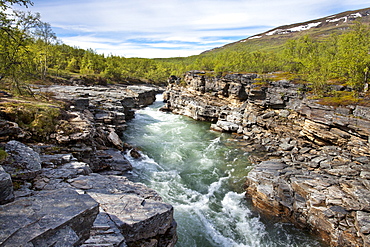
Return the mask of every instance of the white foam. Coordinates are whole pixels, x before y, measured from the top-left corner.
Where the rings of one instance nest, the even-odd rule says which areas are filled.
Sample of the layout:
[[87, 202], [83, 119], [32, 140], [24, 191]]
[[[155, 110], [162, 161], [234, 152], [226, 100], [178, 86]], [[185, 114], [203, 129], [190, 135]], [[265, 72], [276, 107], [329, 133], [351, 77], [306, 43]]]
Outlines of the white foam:
[[[251, 212], [246, 206], [241, 203], [245, 196], [245, 193], [228, 192], [225, 196], [222, 202], [223, 209], [222, 210], [224, 214], [226, 219], [232, 219], [235, 225], [233, 231], [235, 235], [242, 236], [242, 240], [236, 246], [261, 246], [261, 240], [267, 233], [264, 226], [257, 217], [251, 217]], [[229, 222], [229, 226], [233, 224], [232, 222]]]
[[217, 147], [218, 149], [217, 144], [219, 144], [220, 143], [221, 137], [218, 137], [210, 141], [210, 144], [206, 147], [205, 151], [214, 151]]

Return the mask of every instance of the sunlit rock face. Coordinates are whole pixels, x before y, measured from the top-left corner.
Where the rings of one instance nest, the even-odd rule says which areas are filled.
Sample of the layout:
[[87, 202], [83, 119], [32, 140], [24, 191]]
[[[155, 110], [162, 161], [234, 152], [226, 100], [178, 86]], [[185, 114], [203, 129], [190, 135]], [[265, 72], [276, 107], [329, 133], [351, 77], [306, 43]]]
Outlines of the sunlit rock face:
[[367, 225], [370, 221], [369, 211], [370, 199], [370, 147], [369, 143], [370, 131], [370, 108], [363, 106], [332, 107], [320, 104], [316, 101], [306, 98], [307, 86], [294, 83], [287, 80], [262, 80], [254, 74], [234, 74], [223, 77], [209, 78], [206, 73], [199, 71], [191, 71], [186, 74], [183, 83], [170, 83], [164, 95], [165, 105], [162, 109], [191, 117], [195, 119], [213, 122], [211, 128], [218, 131], [237, 133], [237, 138], [245, 141], [249, 146], [250, 151], [264, 152], [263, 156], [252, 155], [255, 166], [247, 177], [246, 186], [247, 195], [258, 209], [265, 213], [290, 220], [298, 225], [309, 229], [321, 235], [324, 240], [333, 246], [366, 246], [370, 244], [370, 237]]

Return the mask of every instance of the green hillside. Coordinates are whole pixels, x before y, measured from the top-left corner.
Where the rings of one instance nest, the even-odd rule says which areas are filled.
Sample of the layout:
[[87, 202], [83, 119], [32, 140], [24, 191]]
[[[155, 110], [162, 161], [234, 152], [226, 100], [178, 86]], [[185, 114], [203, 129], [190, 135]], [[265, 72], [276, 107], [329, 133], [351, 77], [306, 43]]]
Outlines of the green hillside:
[[[270, 51], [283, 48], [281, 47], [290, 39], [296, 39], [302, 36], [307, 35], [318, 40], [324, 40], [331, 35], [335, 34], [339, 35], [349, 31], [357, 21], [366, 24], [370, 24], [370, 8], [363, 9], [343, 12], [338, 14], [325, 17], [304, 22], [281, 26], [277, 27], [266, 32], [254, 35], [248, 38], [237, 41], [218, 48], [203, 52], [202, 54], [221, 52], [227, 50], [241, 50], [239, 49], [253, 50]], [[321, 24], [307, 30], [285, 33], [281, 34], [267, 35], [266, 34], [279, 30], [293, 29], [302, 26], [308, 25], [312, 23], [318, 23], [321, 22]], [[349, 16], [355, 16], [359, 13], [361, 17], [354, 18]], [[337, 20], [339, 21], [332, 21]], [[255, 38], [260, 37], [262, 38]]]

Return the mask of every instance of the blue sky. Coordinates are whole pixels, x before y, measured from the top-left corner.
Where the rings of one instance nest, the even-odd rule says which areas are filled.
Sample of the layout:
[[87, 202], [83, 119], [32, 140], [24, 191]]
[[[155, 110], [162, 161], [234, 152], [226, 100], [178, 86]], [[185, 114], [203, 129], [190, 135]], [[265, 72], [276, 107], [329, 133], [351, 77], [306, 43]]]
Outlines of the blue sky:
[[185, 56], [196, 55], [207, 50], [240, 40], [282, 25], [306, 21], [338, 13], [344, 11], [370, 7], [370, 0], [246, 0], [33, 0], [34, 4], [28, 10], [40, 13], [43, 21], [50, 23], [55, 33], [65, 44], [79, 47], [84, 49], [91, 48], [100, 53], [118, 55], [128, 57], [146, 57], [144, 58]]

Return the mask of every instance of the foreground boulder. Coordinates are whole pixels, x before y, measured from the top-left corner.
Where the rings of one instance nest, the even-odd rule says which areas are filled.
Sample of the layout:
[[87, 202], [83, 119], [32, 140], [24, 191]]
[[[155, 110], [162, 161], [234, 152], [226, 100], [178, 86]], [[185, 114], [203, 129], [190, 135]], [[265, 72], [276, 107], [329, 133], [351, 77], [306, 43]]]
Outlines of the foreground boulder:
[[154, 191], [141, 184], [131, 182], [123, 176], [104, 176], [97, 174], [92, 174], [89, 176], [81, 176], [77, 178], [69, 180], [70, 185], [76, 188], [84, 191], [99, 203], [103, 212], [109, 215], [111, 220], [117, 227], [126, 240], [126, 243], [130, 246], [140, 246], [144, 243], [150, 243], [154, 246], [174, 246], [177, 239], [175, 231], [176, 229], [176, 224], [173, 218], [173, 207], [169, 204], [163, 202], [160, 196]]
[[5, 146], [5, 150], [8, 154], [7, 161], [3, 165], [5, 171], [9, 173], [15, 178], [26, 179], [30, 179], [34, 178], [41, 169], [41, 160], [39, 154], [33, 150], [29, 147], [17, 141], [9, 141]]
[[0, 245], [3, 246], [77, 246], [83, 243], [89, 236], [89, 231], [98, 213], [98, 203], [88, 195], [81, 195], [72, 190], [63, 190], [39, 192], [32, 196], [21, 198], [13, 202], [0, 207]]
[[83, 243], [80, 247], [99, 247], [104, 246], [123, 247], [127, 247], [127, 245], [124, 237], [118, 228], [110, 218], [109, 214], [105, 213], [101, 207], [100, 211], [90, 231], [90, 238]]

